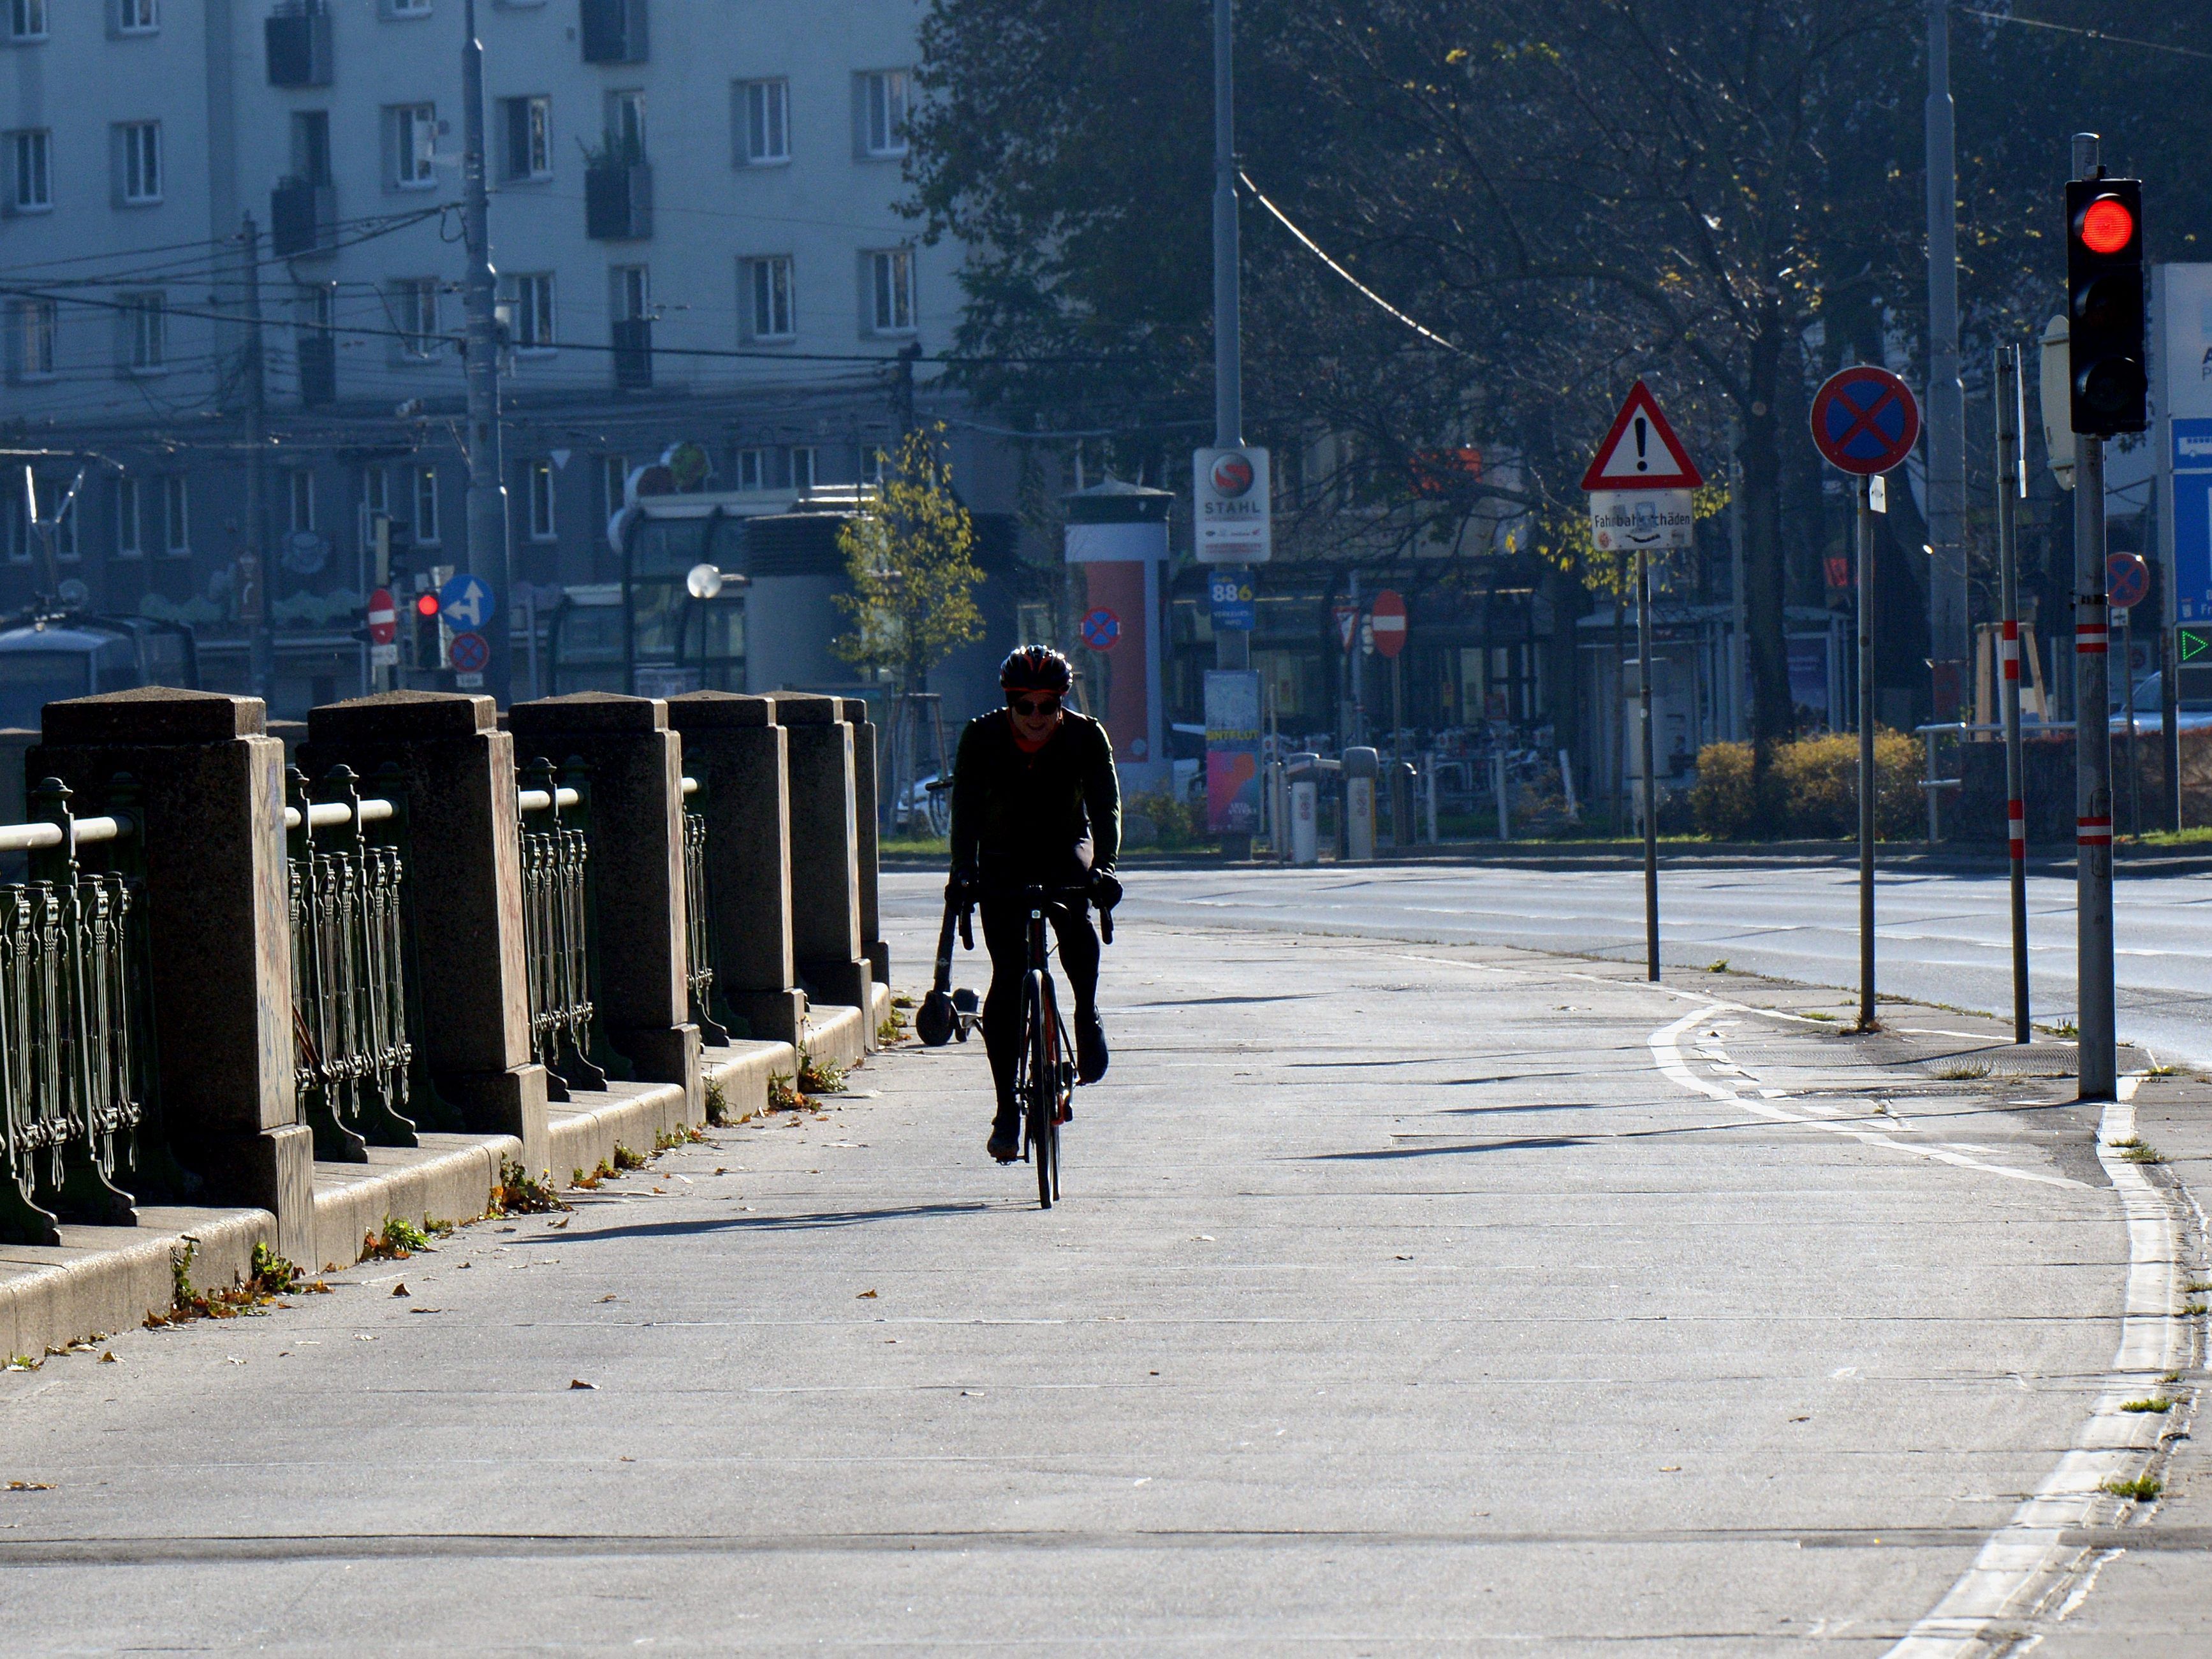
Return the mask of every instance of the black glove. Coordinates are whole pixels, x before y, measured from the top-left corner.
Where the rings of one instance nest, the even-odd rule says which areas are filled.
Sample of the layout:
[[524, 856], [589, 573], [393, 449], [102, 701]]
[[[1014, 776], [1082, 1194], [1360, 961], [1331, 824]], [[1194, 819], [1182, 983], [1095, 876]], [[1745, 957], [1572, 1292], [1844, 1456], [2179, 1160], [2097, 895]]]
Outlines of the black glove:
[[1120, 902], [1123, 896], [1123, 889], [1111, 868], [1102, 868], [1092, 871], [1090, 879], [1090, 901], [1102, 911], [1110, 911]]
[[946, 890], [946, 897], [949, 904], [963, 909], [978, 902], [981, 894], [981, 877], [973, 869], [956, 868], [951, 872]]

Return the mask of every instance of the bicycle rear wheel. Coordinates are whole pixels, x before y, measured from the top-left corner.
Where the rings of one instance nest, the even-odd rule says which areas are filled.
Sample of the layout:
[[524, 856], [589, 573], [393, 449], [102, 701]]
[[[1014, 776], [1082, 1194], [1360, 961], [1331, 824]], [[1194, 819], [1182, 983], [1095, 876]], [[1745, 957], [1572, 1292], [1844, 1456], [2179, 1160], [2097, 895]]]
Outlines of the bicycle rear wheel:
[[1023, 1098], [1031, 1156], [1036, 1168], [1041, 1208], [1050, 1208], [1057, 1191], [1056, 1067], [1052, 1039], [1054, 1023], [1049, 981], [1042, 972], [1032, 970], [1025, 979], [1024, 996], [1026, 1087]]

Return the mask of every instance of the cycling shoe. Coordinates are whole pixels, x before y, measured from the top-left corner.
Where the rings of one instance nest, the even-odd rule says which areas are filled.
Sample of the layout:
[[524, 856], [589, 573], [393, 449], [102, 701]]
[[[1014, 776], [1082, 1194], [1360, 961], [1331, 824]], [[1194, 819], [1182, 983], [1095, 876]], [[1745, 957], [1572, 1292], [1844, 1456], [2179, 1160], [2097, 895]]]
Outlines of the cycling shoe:
[[1077, 1024], [1078, 1080], [1082, 1085], [1095, 1084], [1107, 1073], [1110, 1056], [1103, 1024], [1096, 1011], [1079, 1018]]

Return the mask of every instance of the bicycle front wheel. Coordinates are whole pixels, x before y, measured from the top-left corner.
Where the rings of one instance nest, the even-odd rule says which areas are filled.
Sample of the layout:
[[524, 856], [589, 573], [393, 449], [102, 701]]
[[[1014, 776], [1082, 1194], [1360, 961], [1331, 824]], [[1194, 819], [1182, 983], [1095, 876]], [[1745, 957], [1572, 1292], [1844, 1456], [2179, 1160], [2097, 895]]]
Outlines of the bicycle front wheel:
[[1053, 1038], [1055, 1023], [1049, 982], [1044, 972], [1031, 970], [1024, 983], [1024, 1048], [1027, 1086], [1023, 1100], [1032, 1159], [1036, 1168], [1041, 1208], [1051, 1208], [1057, 1188], [1056, 1069]]

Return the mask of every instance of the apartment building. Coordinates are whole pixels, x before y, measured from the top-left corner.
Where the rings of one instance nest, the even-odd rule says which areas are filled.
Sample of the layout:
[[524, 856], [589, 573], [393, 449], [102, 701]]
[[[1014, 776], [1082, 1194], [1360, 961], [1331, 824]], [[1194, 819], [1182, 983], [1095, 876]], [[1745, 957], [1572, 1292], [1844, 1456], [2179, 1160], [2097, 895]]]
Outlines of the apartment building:
[[[58, 453], [33, 465], [50, 492], [96, 453], [58, 538], [59, 555], [96, 607], [188, 621], [200, 637], [207, 683], [246, 690], [246, 621], [261, 604], [275, 621], [279, 710], [359, 690], [370, 515], [388, 513], [429, 562], [460, 562], [466, 470], [460, 434], [464, 0], [0, 0], [0, 295], [7, 343], [0, 433]], [[866, 477], [900, 421], [900, 353], [948, 346], [960, 301], [956, 246], [925, 246], [897, 210], [914, 80], [915, 0], [477, 0], [487, 94], [492, 241], [505, 326], [505, 452], [519, 614], [617, 573], [605, 532], [629, 473], [680, 441], [701, 445], [715, 471], [708, 486], [772, 510], [807, 489]], [[0, 548], [0, 605], [29, 596], [33, 550], [22, 492], [9, 483]], [[988, 508], [1010, 491], [1003, 457], [966, 438], [955, 457], [971, 504]], [[259, 567], [253, 564], [246, 457], [257, 379], [264, 411]], [[922, 413], [945, 407], [926, 366], [917, 375]]]

